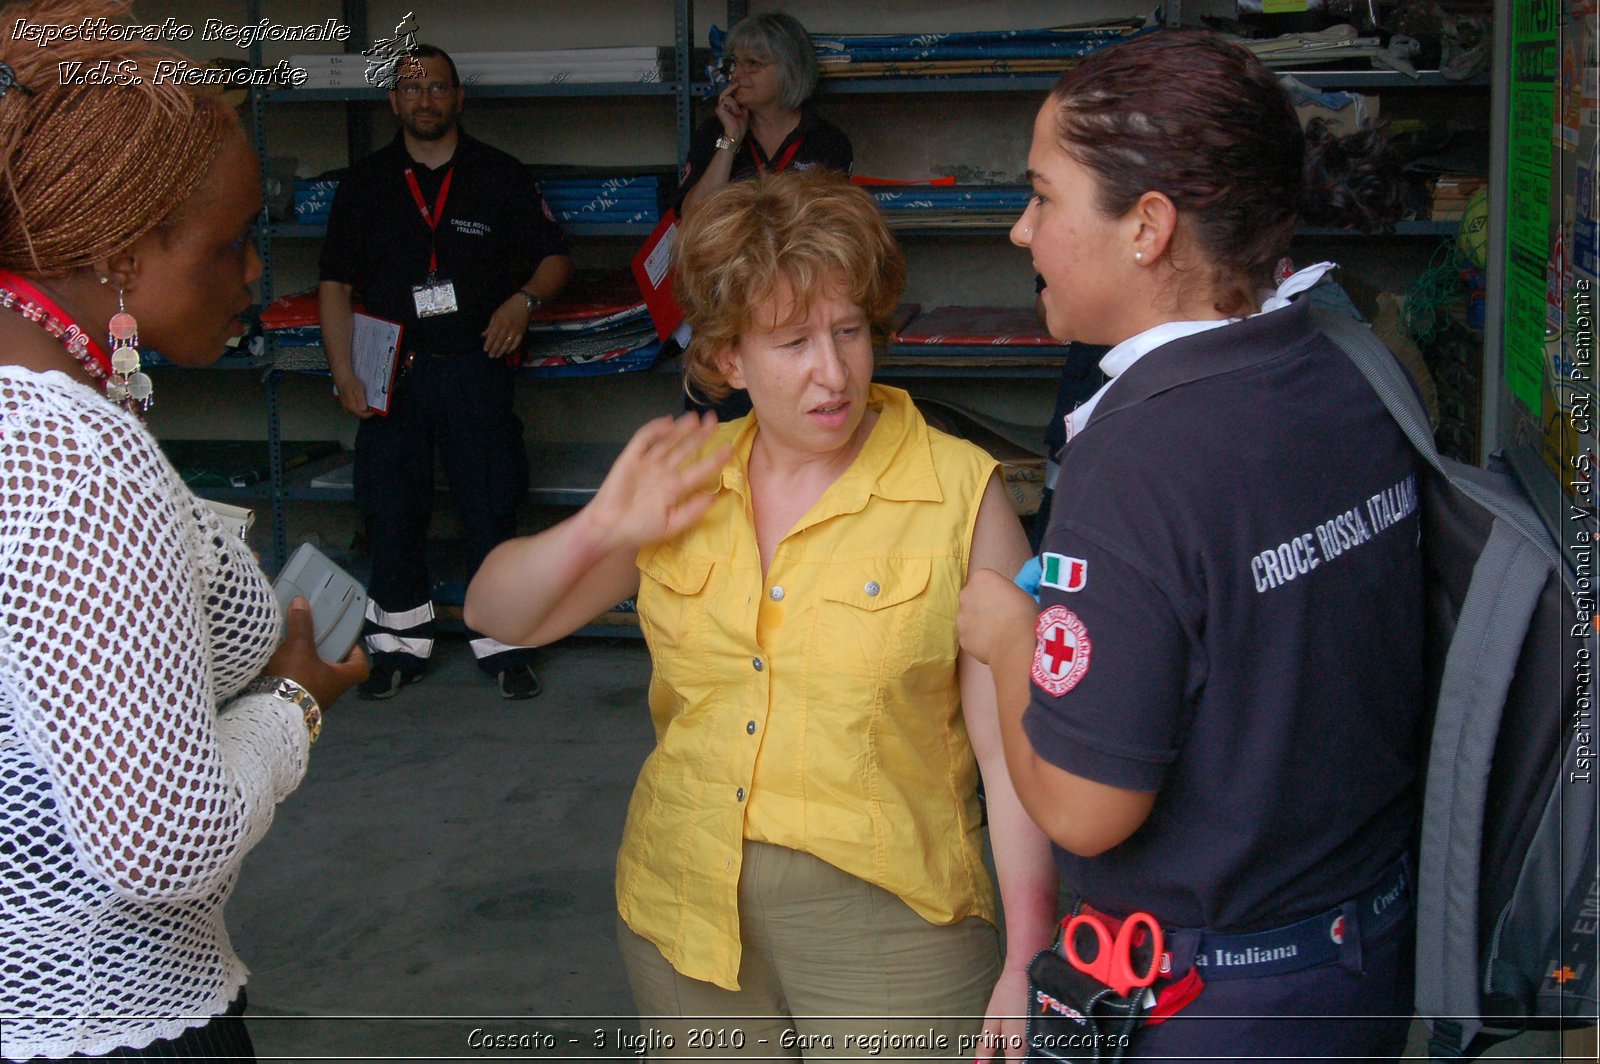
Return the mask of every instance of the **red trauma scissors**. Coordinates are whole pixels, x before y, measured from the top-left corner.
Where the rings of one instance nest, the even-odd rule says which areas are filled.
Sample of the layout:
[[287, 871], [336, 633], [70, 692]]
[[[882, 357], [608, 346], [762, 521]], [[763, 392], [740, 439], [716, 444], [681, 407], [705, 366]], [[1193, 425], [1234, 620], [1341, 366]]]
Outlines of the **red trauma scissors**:
[[[1148, 987], [1156, 980], [1164, 950], [1164, 940], [1159, 924], [1149, 913], [1135, 912], [1122, 921], [1114, 941], [1105, 923], [1097, 914], [1075, 915], [1066, 925], [1062, 946], [1065, 956], [1073, 966], [1126, 998], [1135, 987]], [[1080, 927], [1088, 927], [1094, 934], [1097, 949], [1087, 961], [1079, 952], [1077, 934]], [[1132, 955], [1136, 947], [1142, 950], [1149, 946], [1148, 969], [1141, 973], [1134, 970]]]

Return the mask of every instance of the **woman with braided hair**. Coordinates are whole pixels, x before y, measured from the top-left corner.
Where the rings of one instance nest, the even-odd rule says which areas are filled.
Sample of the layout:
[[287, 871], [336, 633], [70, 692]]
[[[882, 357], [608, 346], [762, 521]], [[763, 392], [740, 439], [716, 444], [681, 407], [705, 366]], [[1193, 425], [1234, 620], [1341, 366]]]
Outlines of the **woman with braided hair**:
[[[29, 25], [80, 25], [87, 18], [127, 16], [125, 2], [13, 4], [0, 14], [0, 959], [0, 1055], [16, 1060], [78, 1056], [253, 1059], [242, 1020], [244, 968], [229, 944], [222, 912], [245, 854], [267, 830], [275, 807], [300, 782], [324, 707], [367, 674], [361, 652], [336, 665], [318, 660], [305, 601], [290, 608], [286, 636], [272, 590], [243, 542], [185, 487], [133, 410], [151, 397], [136, 354], [142, 342], [181, 366], [214, 362], [251, 301], [250, 284], [262, 270], [249, 233], [261, 206], [259, 169], [234, 116], [217, 99], [151, 83], [156, 62], [174, 54], [136, 43], [79, 38], [40, 45], [16, 38]], [[62, 84], [69, 62], [116, 71], [120, 85]]]

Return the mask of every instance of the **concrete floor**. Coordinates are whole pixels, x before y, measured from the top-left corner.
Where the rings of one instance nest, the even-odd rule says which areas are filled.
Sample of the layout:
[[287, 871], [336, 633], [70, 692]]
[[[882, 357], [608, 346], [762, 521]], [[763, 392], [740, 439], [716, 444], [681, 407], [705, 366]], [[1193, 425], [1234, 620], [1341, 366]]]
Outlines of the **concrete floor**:
[[[476, 670], [462, 638], [441, 638], [431, 675], [388, 702], [362, 702], [351, 695], [330, 710], [306, 780], [279, 809], [272, 830], [248, 858], [228, 914], [236, 949], [249, 967], [250, 1030], [262, 1060], [634, 1058], [632, 1002], [614, 943], [613, 864], [629, 793], [652, 739], [646, 704], [648, 658], [639, 640], [567, 640], [542, 654], [543, 696], [525, 703], [500, 700], [491, 680]], [[1559, 1060], [1554, 1037], [1534, 1034], [1502, 1045], [1493, 1056], [1523, 1060]], [[483, 1032], [513, 1036], [521, 1048], [477, 1048]], [[1426, 1059], [1420, 1023], [1411, 1050]]]
[[363, 702], [350, 695], [330, 710], [307, 779], [280, 808], [270, 833], [248, 858], [228, 915], [236, 949], [252, 971], [249, 986], [251, 1034], [263, 1059], [476, 1057], [467, 1040], [474, 1027], [520, 1035], [555, 1034], [558, 1044], [527, 1056], [588, 1056], [595, 1029], [634, 1028], [630, 996], [614, 943], [613, 868], [628, 795], [653, 740], [646, 707], [648, 660], [641, 640], [570, 641], [543, 654], [544, 695], [526, 702], [503, 701], [459, 638], [441, 638], [431, 675], [387, 702]]

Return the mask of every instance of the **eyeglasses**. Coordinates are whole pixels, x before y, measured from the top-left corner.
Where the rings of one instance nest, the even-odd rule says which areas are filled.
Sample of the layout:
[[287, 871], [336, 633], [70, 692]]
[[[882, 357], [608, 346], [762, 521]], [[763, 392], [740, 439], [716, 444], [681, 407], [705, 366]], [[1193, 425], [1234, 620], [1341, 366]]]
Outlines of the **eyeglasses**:
[[424, 85], [408, 82], [397, 87], [396, 91], [401, 98], [412, 99], [418, 99], [425, 91], [432, 99], [443, 99], [456, 91], [456, 86], [449, 83], [435, 82]]
[[749, 75], [758, 73], [773, 65], [773, 60], [761, 60], [748, 57], [740, 57], [728, 56], [723, 59], [719, 67], [719, 71], [723, 77], [729, 77], [735, 72]]

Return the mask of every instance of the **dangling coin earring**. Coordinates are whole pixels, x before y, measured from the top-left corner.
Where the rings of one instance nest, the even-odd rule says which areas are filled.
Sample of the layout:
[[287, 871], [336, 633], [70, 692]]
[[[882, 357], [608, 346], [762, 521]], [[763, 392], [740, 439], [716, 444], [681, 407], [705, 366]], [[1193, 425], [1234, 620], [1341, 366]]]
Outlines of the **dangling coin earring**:
[[119, 287], [119, 311], [111, 317], [108, 326], [111, 345], [112, 374], [106, 385], [106, 395], [113, 403], [132, 405], [137, 403], [139, 410], [148, 410], [152, 403], [153, 384], [148, 375], [142, 372], [138, 348], [137, 321], [126, 311], [123, 293]]

